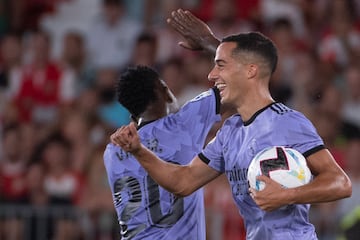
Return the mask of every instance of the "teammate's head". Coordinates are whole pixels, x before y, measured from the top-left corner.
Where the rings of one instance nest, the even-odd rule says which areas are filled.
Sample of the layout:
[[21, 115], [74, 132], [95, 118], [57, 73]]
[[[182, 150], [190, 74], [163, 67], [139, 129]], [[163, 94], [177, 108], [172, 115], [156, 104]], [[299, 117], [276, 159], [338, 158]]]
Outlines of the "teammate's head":
[[273, 42], [269, 38], [258, 32], [252, 32], [248, 33], [242, 33], [235, 35], [231, 35], [222, 39], [221, 43], [230, 42], [235, 42], [236, 46], [232, 53], [232, 57], [236, 58], [245, 63], [256, 62], [263, 65], [263, 74], [271, 75], [275, 71], [277, 64], [278, 57], [276, 48]]
[[133, 117], [137, 118], [148, 109], [153, 104], [158, 106], [158, 109], [154, 108], [153, 111], [162, 111], [167, 103], [171, 103], [173, 101], [172, 96], [164, 82], [160, 78], [158, 73], [153, 69], [149, 67], [145, 66], [128, 67], [121, 75], [116, 88], [118, 101], [125, 107], [126, 107]]

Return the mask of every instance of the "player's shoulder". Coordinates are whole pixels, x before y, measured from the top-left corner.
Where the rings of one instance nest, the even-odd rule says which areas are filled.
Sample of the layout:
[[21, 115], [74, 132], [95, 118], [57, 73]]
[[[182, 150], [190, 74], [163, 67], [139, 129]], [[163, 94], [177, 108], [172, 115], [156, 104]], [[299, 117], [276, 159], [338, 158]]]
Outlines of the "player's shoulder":
[[203, 92], [199, 94], [193, 98], [188, 101], [190, 102], [195, 102], [201, 100], [214, 94], [214, 89], [208, 89], [208, 90]]
[[272, 114], [277, 115], [283, 115], [297, 113], [295, 112], [298, 112], [282, 103], [278, 102], [275, 102], [269, 106], [269, 110], [270, 110]]
[[301, 112], [292, 108], [289, 107], [282, 103], [275, 103], [270, 106], [270, 111], [272, 111], [272, 115], [278, 120], [276, 122], [283, 128], [290, 127], [290, 128], [295, 126], [293, 125], [306, 124], [310, 124], [311, 126], [311, 121]]
[[118, 146], [112, 143], [108, 143], [105, 148], [104, 153], [104, 160], [109, 159], [111, 159], [113, 155], [119, 155], [120, 152], [123, 152], [123, 150]]
[[278, 116], [282, 116], [286, 118], [287, 117], [302, 118], [306, 119], [305, 115], [302, 113], [284, 104], [279, 102], [275, 102], [269, 106], [269, 110], [273, 115]]
[[117, 147], [118, 148], [115, 144], [111, 143], [108, 143], [105, 148], [105, 152], [111, 152], [116, 151]]

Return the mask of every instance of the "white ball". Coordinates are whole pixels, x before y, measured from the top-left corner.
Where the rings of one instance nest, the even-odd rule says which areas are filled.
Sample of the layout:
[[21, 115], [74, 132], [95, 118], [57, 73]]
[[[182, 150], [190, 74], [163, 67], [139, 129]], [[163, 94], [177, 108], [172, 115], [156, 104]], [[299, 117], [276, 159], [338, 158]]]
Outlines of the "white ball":
[[310, 182], [312, 175], [307, 165], [305, 157], [295, 149], [285, 147], [281, 146], [274, 146], [265, 149], [261, 151], [254, 157], [249, 166], [247, 175], [250, 186], [251, 187], [259, 191], [263, 190], [265, 186], [265, 183], [256, 179], [257, 176], [262, 175], [266, 175], [286, 188], [292, 188], [296, 187], [301, 186]]

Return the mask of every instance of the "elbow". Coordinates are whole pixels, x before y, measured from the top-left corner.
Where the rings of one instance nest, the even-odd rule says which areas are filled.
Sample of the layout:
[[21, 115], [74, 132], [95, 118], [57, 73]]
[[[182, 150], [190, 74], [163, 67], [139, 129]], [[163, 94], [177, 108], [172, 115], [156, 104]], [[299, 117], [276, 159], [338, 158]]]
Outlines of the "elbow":
[[349, 178], [346, 178], [345, 182], [344, 180], [344, 198], [346, 198], [351, 197], [352, 193], [352, 184]]
[[342, 198], [346, 198], [351, 197], [352, 193], [352, 184], [350, 179], [349, 179], [345, 174], [339, 182], [341, 183], [339, 194], [342, 194], [338, 197]]
[[178, 169], [182, 171], [181, 173], [172, 172], [172, 176], [179, 176], [174, 178], [178, 180], [177, 181], [171, 185], [171, 191], [175, 196], [180, 197], [185, 197], [190, 195], [198, 189], [199, 187], [194, 178], [191, 177], [191, 173], [183, 172], [188, 170], [188, 168], [182, 168]]
[[178, 197], [184, 197], [188, 196], [194, 192], [195, 191], [191, 189], [187, 187], [188, 188], [184, 187], [186, 188], [178, 188], [178, 190], [177, 191], [173, 191], [174, 195]]
[[175, 196], [180, 197], [185, 197], [191, 195], [195, 190], [196, 192], [196, 188], [192, 188], [192, 185], [184, 179], [182, 180], [184, 181], [179, 181], [174, 187], [173, 191], [172, 192]]
[[175, 196], [179, 198], [187, 197], [189, 194], [181, 192], [182, 193], [174, 193]]
[[188, 191], [184, 191], [177, 193], [175, 193], [175, 196], [180, 197], [186, 197], [192, 194], [194, 191], [190, 191], [186, 190]]

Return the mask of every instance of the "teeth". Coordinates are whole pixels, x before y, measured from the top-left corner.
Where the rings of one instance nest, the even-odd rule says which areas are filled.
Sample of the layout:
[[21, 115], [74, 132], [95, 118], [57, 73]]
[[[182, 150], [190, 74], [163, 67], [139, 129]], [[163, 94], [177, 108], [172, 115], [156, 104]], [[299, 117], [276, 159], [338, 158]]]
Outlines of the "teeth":
[[218, 83], [220, 84], [216, 84], [216, 86], [218, 89], [222, 89], [226, 87], [226, 84]]

